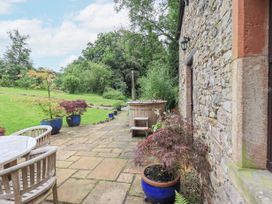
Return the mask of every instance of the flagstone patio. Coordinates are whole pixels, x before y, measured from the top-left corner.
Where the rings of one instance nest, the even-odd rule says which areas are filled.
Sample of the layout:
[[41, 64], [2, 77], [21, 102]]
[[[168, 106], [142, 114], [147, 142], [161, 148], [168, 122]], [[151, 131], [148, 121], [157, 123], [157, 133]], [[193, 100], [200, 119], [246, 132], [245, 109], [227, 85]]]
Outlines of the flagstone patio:
[[[64, 128], [60, 134], [52, 137], [52, 145], [58, 146], [57, 159], [58, 194], [60, 203], [64, 203], [103, 204], [136, 204], [143, 203], [143, 194], [140, 183], [140, 169], [134, 166], [132, 159], [135, 148], [140, 138], [131, 138], [128, 125], [127, 112], [123, 111], [116, 119], [109, 122], [97, 125], [92, 125], [80, 127], [68, 128]], [[52, 200], [49, 196], [48, 200]], [[50, 204], [50, 201], [45, 202]]]

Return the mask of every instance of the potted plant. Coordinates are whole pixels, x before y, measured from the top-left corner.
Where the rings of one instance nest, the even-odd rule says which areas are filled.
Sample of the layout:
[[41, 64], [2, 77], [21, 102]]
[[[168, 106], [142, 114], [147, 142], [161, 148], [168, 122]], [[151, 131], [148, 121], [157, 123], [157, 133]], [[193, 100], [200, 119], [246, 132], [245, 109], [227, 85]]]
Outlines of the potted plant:
[[0, 136], [4, 136], [5, 134], [5, 128], [1, 127], [0, 128]]
[[53, 135], [59, 133], [60, 130], [62, 126], [62, 121], [63, 111], [62, 107], [59, 106], [58, 102], [52, 99], [51, 98], [51, 89], [53, 84], [56, 77], [56, 73], [46, 68], [41, 68], [38, 70], [30, 70], [28, 73], [29, 76], [42, 80], [47, 90], [47, 99], [37, 100], [38, 104], [41, 108], [44, 113], [50, 118], [46, 119], [45, 119], [40, 122], [41, 125], [48, 125], [52, 126], [52, 130], [51, 134]]
[[81, 116], [86, 110], [88, 106], [85, 100], [77, 100], [73, 101], [64, 101], [60, 103], [60, 107], [61, 105], [65, 110], [67, 115], [66, 118], [67, 123], [69, 127], [79, 126], [81, 121]]
[[51, 134], [54, 135], [54, 134], [58, 134], [60, 130], [62, 127], [62, 118], [64, 114], [64, 112], [63, 108], [59, 105], [59, 101], [55, 100], [41, 99], [37, 100], [36, 101], [36, 102], [44, 113], [49, 117], [45, 119], [44, 119], [39, 123], [42, 125], [50, 125], [52, 128]]
[[115, 116], [119, 113], [118, 112], [117, 110], [114, 110], [113, 113]]
[[113, 104], [113, 106], [117, 111], [121, 111], [122, 103], [120, 102], [115, 102], [117, 103]]
[[[147, 200], [149, 200], [153, 203], [173, 203], [175, 199], [175, 191], [179, 191], [180, 185], [180, 174], [181, 170], [188, 166], [188, 162], [194, 157], [194, 152], [192, 148], [193, 144], [191, 128], [183, 126], [180, 120], [176, 121], [176, 118], [172, 118], [170, 117], [171, 120], [165, 120], [162, 125], [162, 128], [158, 129], [152, 134], [138, 144], [134, 160], [136, 164], [144, 165], [148, 165], [144, 169], [142, 173], [142, 177], [141, 184]], [[151, 163], [151, 165], [146, 164]]]
[[180, 176], [179, 172], [180, 166], [180, 158], [186, 154], [187, 148], [182, 142], [183, 142], [180, 135], [168, 129], [160, 129], [155, 132], [149, 136], [143, 141], [139, 143], [137, 149], [135, 159], [135, 164], [144, 164], [149, 158], [149, 157], [157, 159], [158, 163], [152, 164], [145, 167], [142, 173], [142, 187], [147, 199], [154, 203], [173, 203], [175, 196], [175, 191], [179, 191], [180, 185]]
[[112, 119], [110, 120], [114, 119], [114, 113], [109, 113], [108, 115], [109, 119]]

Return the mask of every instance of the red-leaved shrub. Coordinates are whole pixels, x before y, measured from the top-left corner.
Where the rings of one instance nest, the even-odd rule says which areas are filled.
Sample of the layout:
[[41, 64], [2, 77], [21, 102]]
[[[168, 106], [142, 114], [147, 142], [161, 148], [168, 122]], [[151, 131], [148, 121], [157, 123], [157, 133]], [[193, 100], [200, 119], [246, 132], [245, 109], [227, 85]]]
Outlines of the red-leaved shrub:
[[135, 164], [141, 165], [145, 165], [151, 162], [158, 162], [162, 164], [166, 171], [172, 174], [176, 174], [180, 170], [184, 170], [187, 168], [194, 168], [198, 173], [204, 180], [208, 180], [210, 169], [210, 165], [206, 158], [208, 150], [208, 146], [199, 138], [193, 138], [193, 128], [186, 122], [177, 114], [167, 114], [158, 121], [162, 124], [162, 128], [150, 135], [144, 140], [140, 142], [137, 147], [134, 159]]
[[69, 115], [82, 115], [86, 110], [88, 106], [85, 100], [77, 100], [73, 101], [63, 101], [60, 103], [60, 107], [61, 105], [65, 110], [68, 116]]
[[183, 142], [182, 136], [175, 132], [171, 130], [167, 129], [160, 129], [155, 132], [140, 143], [139, 143], [136, 151], [135, 162], [137, 164], [143, 164], [150, 158], [155, 158], [159, 160], [167, 171], [172, 172], [170, 173], [175, 173], [179, 167], [181, 163], [181, 158], [188, 153], [188, 147]]

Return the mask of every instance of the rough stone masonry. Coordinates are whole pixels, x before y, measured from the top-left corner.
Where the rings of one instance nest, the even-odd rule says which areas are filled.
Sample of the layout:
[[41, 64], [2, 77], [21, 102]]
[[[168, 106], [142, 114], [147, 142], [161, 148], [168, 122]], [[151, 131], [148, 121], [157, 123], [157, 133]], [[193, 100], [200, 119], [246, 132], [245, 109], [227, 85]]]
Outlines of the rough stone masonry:
[[[180, 49], [180, 103], [179, 105], [182, 115], [192, 106], [183, 98], [192, 87], [193, 103], [192, 121], [196, 131], [193, 137], [199, 137], [205, 140], [210, 149], [209, 158], [212, 167], [211, 178], [211, 191], [213, 191], [212, 203], [244, 203], [243, 199], [232, 184], [228, 175], [228, 161], [232, 154], [231, 133], [232, 98], [232, 87], [231, 80], [232, 72], [232, 0], [226, 0], [222, 1], [214, 0], [192, 0], [186, 7], [182, 27], [181, 36], [191, 37], [189, 47], [185, 52]], [[190, 53], [193, 48], [197, 50], [194, 56], [192, 65], [188, 68], [183, 62]], [[192, 79], [190, 75], [186, 69], [191, 69]], [[187, 85], [190, 80], [191, 84]]]

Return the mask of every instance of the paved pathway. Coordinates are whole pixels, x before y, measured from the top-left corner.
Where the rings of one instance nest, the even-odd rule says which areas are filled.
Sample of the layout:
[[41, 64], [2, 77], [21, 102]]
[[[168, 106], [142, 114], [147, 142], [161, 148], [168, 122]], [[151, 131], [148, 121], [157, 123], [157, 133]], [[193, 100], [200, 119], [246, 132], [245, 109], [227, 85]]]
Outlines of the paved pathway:
[[125, 110], [114, 120], [103, 124], [80, 127], [68, 128], [63, 129], [62, 133], [52, 137], [52, 145], [58, 146], [57, 159], [58, 192], [60, 204], [61, 203], [105, 204], [143, 204], [143, 194], [140, 183], [140, 169], [135, 167], [132, 161], [133, 154], [139, 138], [132, 138], [129, 133], [127, 113]]

